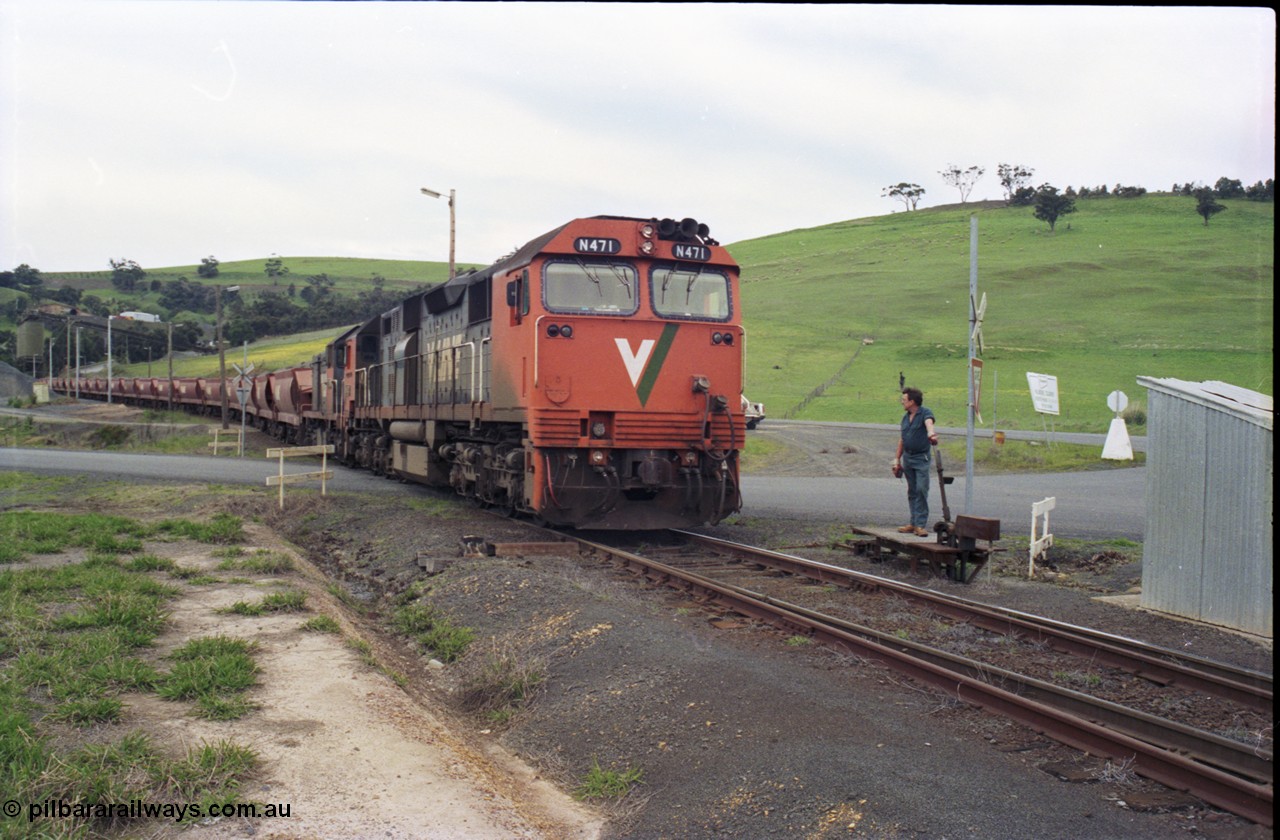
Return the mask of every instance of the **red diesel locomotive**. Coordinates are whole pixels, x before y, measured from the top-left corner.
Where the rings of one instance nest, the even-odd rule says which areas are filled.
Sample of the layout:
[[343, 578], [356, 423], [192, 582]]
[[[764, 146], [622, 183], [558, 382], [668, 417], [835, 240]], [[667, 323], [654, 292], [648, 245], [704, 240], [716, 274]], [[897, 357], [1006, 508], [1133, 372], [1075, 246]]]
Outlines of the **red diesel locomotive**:
[[[244, 411], [257, 426], [291, 443], [333, 443], [342, 460], [394, 477], [442, 487], [512, 513], [525, 513], [553, 525], [598, 529], [642, 529], [714, 523], [740, 508], [738, 454], [746, 429], [742, 414], [743, 344], [737, 264], [698, 222], [602, 216], [574, 220], [539, 237], [488, 268], [463, 273], [338, 336], [311, 365], [258, 376], [247, 390]], [[221, 408], [217, 380], [177, 380], [174, 385], [174, 402], [207, 410]], [[128, 401], [168, 400], [167, 379], [118, 392]], [[105, 388], [87, 388], [82, 380], [80, 394], [105, 392]]]

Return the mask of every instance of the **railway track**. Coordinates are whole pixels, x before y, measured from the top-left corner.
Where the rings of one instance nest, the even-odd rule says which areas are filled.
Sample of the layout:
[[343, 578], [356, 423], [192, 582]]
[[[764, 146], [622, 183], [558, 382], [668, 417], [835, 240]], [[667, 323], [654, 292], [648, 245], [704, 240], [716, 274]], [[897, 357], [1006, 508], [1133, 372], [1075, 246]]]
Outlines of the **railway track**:
[[1134, 772], [1263, 825], [1273, 826], [1273, 758], [1270, 751], [1087, 694], [842, 619], [723, 579], [726, 572], [752, 568], [773, 575], [798, 575], [830, 586], [893, 597], [981, 629], [1125, 671], [1160, 685], [1212, 696], [1271, 718], [1272, 699], [1271, 676], [1155, 647], [1137, 641], [1002, 608], [984, 605], [844, 568], [686, 532], [673, 532], [694, 550], [663, 551], [663, 561], [597, 542], [579, 540], [586, 548], [652, 583], [674, 587], [700, 600], [887, 666], [958, 700], [1018, 721], [1061, 743], [1129, 766]]

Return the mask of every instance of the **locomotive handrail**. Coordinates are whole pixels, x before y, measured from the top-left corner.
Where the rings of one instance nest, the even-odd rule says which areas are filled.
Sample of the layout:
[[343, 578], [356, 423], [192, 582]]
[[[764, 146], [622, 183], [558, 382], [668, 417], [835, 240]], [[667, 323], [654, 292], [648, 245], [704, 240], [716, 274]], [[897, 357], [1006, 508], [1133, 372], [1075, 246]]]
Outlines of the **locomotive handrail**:
[[539, 375], [540, 371], [539, 360], [539, 353], [540, 343], [539, 338], [542, 334], [541, 323], [549, 315], [543, 314], [538, 317], [535, 321], [534, 332], [534, 346], [533, 363], [534, 377], [533, 386], [536, 390], [539, 384]]
[[369, 366], [361, 368], [357, 368], [354, 372], [356, 378], [357, 402], [357, 407], [367, 407], [370, 405], [369, 396]]
[[[480, 351], [478, 356], [473, 361], [473, 369], [476, 375], [478, 381], [479, 395], [479, 402], [488, 402], [488, 396], [484, 376], [485, 369], [484, 364], [484, 345], [492, 341], [492, 336], [486, 336], [480, 340]], [[477, 392], [473, 390], [473, 402], [476, 401]]]
[[[470, 351], [470, 366], [468, 378], [469, 402], [474, 401], [475, 391], [475, 342], [471, 341], [455, 345], [453, 349], [459, 351], [466, 349]], [[458, 402], [461, 395], [456, 393], [456, 384], [458, 381], [457, 372], [460, 365], [460, 361], [455, 354], [454, 368], [455, 372], [454, 380], [455, 388], [454, 401]]]
[[[461, 366], [460, 351], [469, 351], [470, 370], [468, 376], [469, 401], [484, 401], [485, 376], [481, 360], [481, 351], [477, 351], [476, 341], [430, 348], [411, 356], [373, 364], [355, 370], [357, 392], [362, 399], [356, 404], [363, 407], [372, 406], [370, 390], [371, 377], [382, 374], [380, 369], [413, 360], [430, 363], [431, 376], [429, 404], [437, 404], [440, 381], [440, 358], [447, 353], [451, 356], [455, 384], [451, 390], [457, 392], [457, 372]], [[491, 335], [480, 339], [481, 346], [492, 341]], [[428, 396], [420, 394], [420, 400]]]

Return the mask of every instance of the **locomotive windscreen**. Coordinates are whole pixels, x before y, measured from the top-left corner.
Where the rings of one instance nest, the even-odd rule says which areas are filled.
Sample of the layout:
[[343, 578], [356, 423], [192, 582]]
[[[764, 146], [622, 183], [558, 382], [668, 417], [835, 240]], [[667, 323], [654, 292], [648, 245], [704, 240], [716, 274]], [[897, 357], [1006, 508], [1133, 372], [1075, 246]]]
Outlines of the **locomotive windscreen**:
[[547, 308], [560, 312], [589, 312], [626, 315], [634, 314], [638, 308], [636, 273], [634, 267], [625, 263], [586, 261], [578, 260], [573, 262], [557, 261], [547, 262], [544, 271], [544, 294]]
[[729, 278], [721, 272], [704, 268], [694, 269], [667, 267], [655, 267], [651, 278], [653, 309], [659, 316], [727, 321], [731, 315]]

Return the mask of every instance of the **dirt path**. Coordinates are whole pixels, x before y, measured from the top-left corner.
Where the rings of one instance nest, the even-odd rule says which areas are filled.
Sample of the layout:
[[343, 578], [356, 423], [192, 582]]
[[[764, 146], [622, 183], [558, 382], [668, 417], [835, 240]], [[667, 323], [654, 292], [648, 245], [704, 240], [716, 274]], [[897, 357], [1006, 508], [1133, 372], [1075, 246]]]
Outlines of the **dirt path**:
[[[442, 719], [402, 690], [388, 674], [370, 665], [349, 642], [363, 637], [343, 608], [325, 590], [322, 577], [307, 561], [264, 528], [249, 526], [249, 549], [268, 548], [288, 554], [300, 570], [283, 577], [237, 578], [216, 571], [223, 582], [190, 587], [173, 606], [168, 632], [156, 643], [160, 657], [192, 638], [220, 634], [258, 642], [259, 685], [248, 696], [260, 708], [238, 721], [206, 722], [153, 695], [129, 696], [127, 727], [144, 730], [178, 749], [228, 739], [257, 750], [263, 763], [259, 778], [243, 792], [242, 800], [289, 809], [289, 817], [250, 822], [225, 819], [191, 828], [164, 828], [154, 837], [196, 840], [252, 836], [267, 838], [594, 838], [600, 833], [600, 820], [496, 746], [467, 743]], [[307, 612], [246, 617], [218, 611], [238, 601], [256, 601], [283, 584], [307, 591]], [[206, 546], [184, 543], [148, 547], [188, 567], [213, 570], [217, 563]], [[321, 613], [337, 620], [343, 633], [306, 632], [300, 625]], [[371, 638], [372, 655], [385, 667], [387, 654]]]

